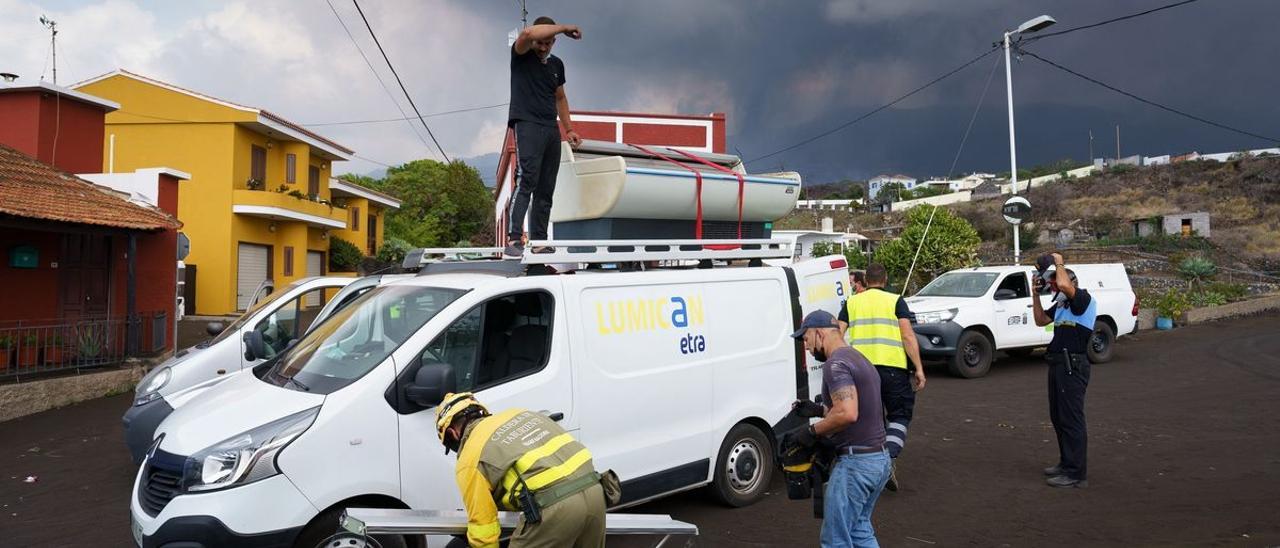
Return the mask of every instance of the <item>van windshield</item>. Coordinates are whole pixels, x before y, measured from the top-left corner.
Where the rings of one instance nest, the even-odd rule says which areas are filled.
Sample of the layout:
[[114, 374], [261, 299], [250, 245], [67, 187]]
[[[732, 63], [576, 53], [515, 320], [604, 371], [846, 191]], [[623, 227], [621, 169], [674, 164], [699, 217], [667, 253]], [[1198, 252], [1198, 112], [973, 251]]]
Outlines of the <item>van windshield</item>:
[[948, 272], [931, 281], [914, 296], [957, 297], [978, 297], [984, 295], [994, 282], [998, 274], [991, 272]]
[[380, 364], [424, 324], [465, 292], [461, 290], [419, 286], [391, 285], [373, 289], [343, 308], [307, 334], [279, 360], [263, 378], [265, 382], [292, 389], [323, 394], [329, 394], [357, 380]]

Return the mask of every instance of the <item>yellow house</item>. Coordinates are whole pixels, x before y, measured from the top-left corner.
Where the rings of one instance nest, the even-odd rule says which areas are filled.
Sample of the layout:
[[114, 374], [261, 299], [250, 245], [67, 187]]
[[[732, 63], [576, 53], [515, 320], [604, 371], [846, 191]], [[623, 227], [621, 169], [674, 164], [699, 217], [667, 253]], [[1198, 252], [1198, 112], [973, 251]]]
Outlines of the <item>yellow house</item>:
[[[76, 85], [74, 89], [121, 103], [121, 109], [106, 115], [104, 168], [124, 172], [155, 165], [180, 166], [192, 176], [180, 189], [178, 211], [191, 245], [187, 259], [187, 285], [195, 285], [195, 313], [205, 315], [229, 314], [246, 307], [260, 281], [270, 278], [280, 286], [302, 277], [327, 274], [329, 239], [340, 234], [366, 251], [381, 244], [380, 212], [390, 206], [386, 197], [347, 182], [334, 189], [330, 176], [333, 162], [350, 159], [353, 151], [266, 110], [239, 105], [119, 69]], [[340, 207], [341, 203], [358, 204], [359, 212]], [[376, 245], [370, 246], [368, 231], [372, 225]]]
[[385, 224], [385, 216], [389, 209], [399, 209], [402, 203], [392, 196], [337, 178], [329, 180], [329, 187], [334, 197], [334, 202], [346, 209], [348, 213], [347, 228], [332, 233], [337, 237], [355, 244], [366, 255], [375, 255], [383, 243]]

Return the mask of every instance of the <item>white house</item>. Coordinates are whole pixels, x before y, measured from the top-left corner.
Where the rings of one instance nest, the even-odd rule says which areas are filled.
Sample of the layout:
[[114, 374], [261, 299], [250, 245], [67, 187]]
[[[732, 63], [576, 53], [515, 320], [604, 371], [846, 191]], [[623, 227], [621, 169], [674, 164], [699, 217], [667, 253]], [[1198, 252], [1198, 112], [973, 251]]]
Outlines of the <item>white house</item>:
[[840, 200], [798, 200], [796, 203], [796, 209], [809, 210], [849, 210], [856, 206], [861, 204], [862, 200], [842, 199]]
[[868, 196], [871, 200], [876, 198], [881, 188], [890, 183], [899, 183], [903, 185], [904, 189], [910, 190], [915, 188], [917, 183], [917, 179], [906, 175], [898, 174], [891, 175], [887, 174], [882, 174], [870, 179], [868, 185]]

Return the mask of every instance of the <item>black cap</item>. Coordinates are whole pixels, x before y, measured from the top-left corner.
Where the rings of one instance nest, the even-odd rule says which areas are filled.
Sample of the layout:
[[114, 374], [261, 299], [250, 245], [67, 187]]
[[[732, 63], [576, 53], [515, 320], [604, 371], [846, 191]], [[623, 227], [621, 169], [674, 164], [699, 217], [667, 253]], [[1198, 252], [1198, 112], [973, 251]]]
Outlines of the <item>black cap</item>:
[[1038, 276], [1043, 280], [1047, 282], [1051, 280], [1051, 270], [1055, 265], [1054, 257], [1050, 254], [1046, 254], [1039, 257], [1036, 262]]
[[806, 331], [811, 328], [837, 328], [836, 319], [832, 314], [824, 310], [815, 310], [804, 317], [799, 329], [791, 335], [794, 339], [803, 337]]

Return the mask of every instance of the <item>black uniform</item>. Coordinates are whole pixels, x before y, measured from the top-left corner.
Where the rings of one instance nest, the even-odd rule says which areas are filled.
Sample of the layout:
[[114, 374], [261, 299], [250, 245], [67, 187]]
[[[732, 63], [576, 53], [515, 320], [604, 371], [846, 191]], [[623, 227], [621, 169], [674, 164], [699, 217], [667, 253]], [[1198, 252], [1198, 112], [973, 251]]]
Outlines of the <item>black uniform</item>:
[[1054, 334], [1045, 356], [1049, 364], [1048, 387], [1050, 415], [1057, 437], [1060, 454], [1059, 467], [1067, 478], [1082, 481], [1086, 480], [1087, 432], [1084, 408], [1085, 395], [1089, 380], [1091, 367], [1087, 353], [1096, 321], [1097, 305], [1086, 290], [1077, 289], [1073, 298], [1058, 303], [1046, 310], [1046, 314], [1054, 319]]
[[558, 57], [549, 54], [545, 62], [531, 49], [523, 55], [516, 53], [513, 45], [511, 52], [511, 89], [508, 126], [514, 129], [516, 145], [517, 167], [516, 175], [517, 187], [508, 212], [508, 236], [510, 242], [519, 242], [522, 235], [525, 216], [529, 213], [529, 235], [531, 240], [546, 240], [552, 201], [560, 160], [560, 135], [557, 123], [556, 90], [565, 84], [564, 65]]

